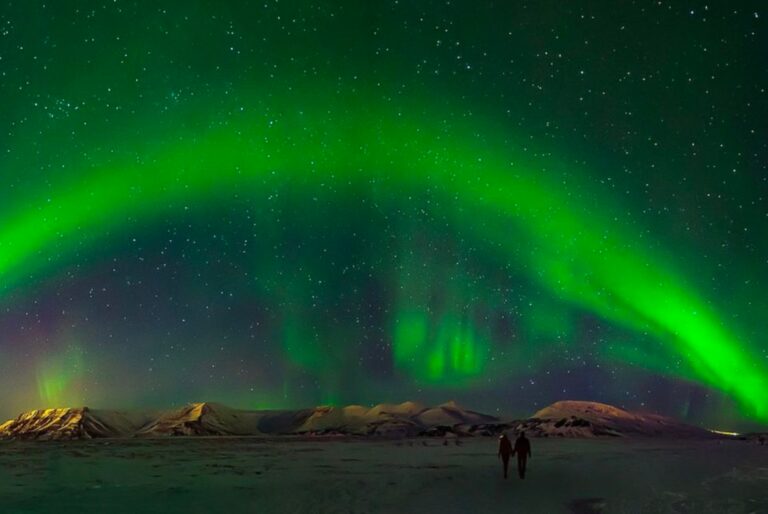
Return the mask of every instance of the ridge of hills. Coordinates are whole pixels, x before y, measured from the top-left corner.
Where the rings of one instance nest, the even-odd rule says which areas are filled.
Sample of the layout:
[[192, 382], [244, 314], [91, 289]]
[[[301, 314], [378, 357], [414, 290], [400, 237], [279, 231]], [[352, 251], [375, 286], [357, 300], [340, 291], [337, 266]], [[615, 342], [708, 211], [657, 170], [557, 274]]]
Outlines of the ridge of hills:
[[61, 440], [133, 437], [214, 436], [321, 436], [325, 435], [399, 437], [430, 436], [491, 436], [507, 431], [517, 433], [524, 430], [530, 437], [557, 437], [580, 438], [607, 437], [651, 437], [710, 438], [719, 436], [707, 430], [686, 424], [660, 415], [635, 413], [597, 402], [573, 401], [559, 401], [536, 412], [532, 417], [519, 420], [506, 420], [467, 409], [452, 401], [429, 408], [416, 402], [409, 401], [398, 404], [380, 404], [370, 408], [358, 405], [340, 407], [326, 406], [294, 410], [252, 410], [234, 409], [219, 403], [208, 402], [194, 403], [175, 409], [158, 412], [132, 412], [96, 409], [86, 407], [47, 409], [28, 411], [0, 425], [0, 439]]

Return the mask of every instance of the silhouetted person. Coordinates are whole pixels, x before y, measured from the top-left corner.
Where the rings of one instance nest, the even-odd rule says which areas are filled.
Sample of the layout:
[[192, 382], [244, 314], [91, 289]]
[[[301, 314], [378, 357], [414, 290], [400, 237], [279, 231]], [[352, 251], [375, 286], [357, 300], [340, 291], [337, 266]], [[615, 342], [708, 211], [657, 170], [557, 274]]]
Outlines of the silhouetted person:
[[510, 457], [513, 453], [512, 445], [510, 441], [505, 434], [502, 434], [499, 439], [499, 445], [498, 455], [503, 463], [503, 467], [504, 477], [506, 480], [508, 473], [508, 465]]
[[530, 441], [525, 436], [525, 432], [521, 432], [516, 441], [515, 444], [513, 453], [517, 454], [519, 478], [524, 479], [526, 470], [527, 460], [531, 455], [531, 450]]
[[765, 445], [765, 438], [764, 436], [760, 436], [758, 439], [760, 445]]

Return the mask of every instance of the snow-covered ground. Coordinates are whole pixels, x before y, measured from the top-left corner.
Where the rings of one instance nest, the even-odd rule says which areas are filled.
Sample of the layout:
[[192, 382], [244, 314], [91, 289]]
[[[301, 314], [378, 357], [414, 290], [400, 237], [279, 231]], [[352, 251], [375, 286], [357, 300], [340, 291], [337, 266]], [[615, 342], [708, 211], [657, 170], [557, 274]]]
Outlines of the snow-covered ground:
[[443, 445], [443, 440], [425, 439], [394, 441], [356, 440], [267, 440], [240, 438], [178, 438], [170, 439], [50, 442], [0, 442], [0, 513], [239, 513], [364, 513], [368, 512], [443, 513], [517, 512], [522, 513], [768, 513], [768, 447], [742, 441], [576, 440], [531, 439], [533, 454], [526, 479], [502, 479], [495, 438], [469, 438]]

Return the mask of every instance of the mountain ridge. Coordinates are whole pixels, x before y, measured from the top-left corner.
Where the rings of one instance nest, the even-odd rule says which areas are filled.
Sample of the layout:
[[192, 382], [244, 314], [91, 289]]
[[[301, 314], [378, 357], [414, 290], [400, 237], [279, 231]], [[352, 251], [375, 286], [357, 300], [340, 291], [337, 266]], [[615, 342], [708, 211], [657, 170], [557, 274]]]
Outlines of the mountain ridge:
[[653, 414], [632, 412], [607, 404], [589, 401], [560, 400], [540, 410], [516, 428], [540, 437], [580, 437], [585, 438], [606, 436], [615, 437], [674, 437], [687, 438], [691, 437], [702, 438], [717, 437], [711, 431], [681, 422], [669, 417]]
[[59, 440], [109, 438], [258, 436], [265, 437], [292, 436], [326, 436], [330, 435], [396, 437], [433, 436], [491, 436], [507, 431], [515, 433], [525, 431], [532, 437], [588, 438], [597, 437], [718, 437], [712, 432], [659, 415], [632, 412], [597, 402], [562, 400], [538, 410], [532, 417], [518, 420], [507, 420], [467, 409], [452, 401], [432, 407], [411, 401], [394, 404], [384, 403], [369, 407], [359, 405], [325, 406], [292, 410], [253, 410], [237, 409], [215, 402], [198, 402], [160, 412], [135, 412], [92, 409], [87, 407], [32, 410], [0, 425], [0, 439]]
[[142, 416], [133, 416], [120, 411], [113, 411], [93, 409], [85, 407], [63, 408], [40, 409], [24, 412], [17, 417], [0, 425], [0, 438], [48, 440], [91, 439], [97, 438], [118, 437], [130, 431], [134, 431], [145, 422]]

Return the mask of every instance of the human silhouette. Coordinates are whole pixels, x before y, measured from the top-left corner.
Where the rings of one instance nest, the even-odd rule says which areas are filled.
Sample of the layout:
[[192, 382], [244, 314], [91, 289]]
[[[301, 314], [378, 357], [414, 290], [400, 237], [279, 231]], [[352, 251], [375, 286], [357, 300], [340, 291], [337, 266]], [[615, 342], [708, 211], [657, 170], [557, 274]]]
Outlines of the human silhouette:
[[531, 448], [530, 441], [525, 437], [525, 433], [523, 430], [519, 435], [515, 443], [513, 454], [517, 453], [518, 471], [520, 479], [524, 479], [526, 470], [527, 460], [531, 455]]
[[499, 438], [499, 445], [498, 455], [503, 463], [503, 467], [504, 477], [506, 480], [508, 473], [508, 465], [510, 457], [513, 453], [513, 450], [511, 442], [505, 434], [502, 434]]

